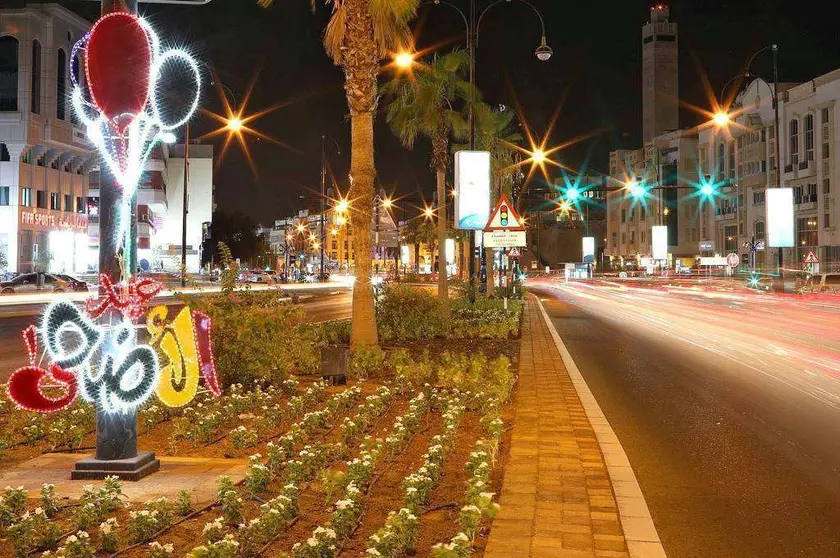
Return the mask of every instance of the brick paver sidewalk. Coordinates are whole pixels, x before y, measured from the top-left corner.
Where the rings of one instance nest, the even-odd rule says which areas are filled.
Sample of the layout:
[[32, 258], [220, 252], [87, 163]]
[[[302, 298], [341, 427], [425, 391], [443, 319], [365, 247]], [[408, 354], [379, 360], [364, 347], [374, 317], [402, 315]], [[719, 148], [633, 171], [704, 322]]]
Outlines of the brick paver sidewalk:
[[501, 509], [493, 522], [485, 554], [487, 558], [513, 557], [608, 558], [629, 556], [606, 466], [595, 434], [534, 297], [529, 295], [524, 314], [519, 369], [519, 383], [515, 401], [515, 421], [512, 433], [511, 450], [500, 497]]

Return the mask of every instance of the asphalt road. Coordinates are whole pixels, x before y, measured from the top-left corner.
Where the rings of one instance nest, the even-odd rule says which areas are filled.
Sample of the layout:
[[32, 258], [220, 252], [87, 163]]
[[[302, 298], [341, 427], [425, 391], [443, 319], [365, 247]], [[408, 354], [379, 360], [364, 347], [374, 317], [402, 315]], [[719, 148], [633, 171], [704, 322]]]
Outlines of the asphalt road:
[[[27, 363], [26, 353], [22, 341], [21, 331], [30, 324], [35, 323], [43, 305], [39, 304], [30, 304], [26, 305], [10, 305], [0, 308], [0, 382], [5, 382], [13, 371]], [[298, 303], [306, 312], [307, 321], [318, 322], [351, 317], [352, 290], [345, 286], [338, 286], [333, 289], [317, 289], [296, 291], [300, 298]], [[170, 297], [154, 301], [177, 307], [181, 304]]]
[[628, 288], [612, 282], [556, 284], [547, 288], [528, 284], [543, 300], [548, 313], [626, 451], [642, 489], [668, 557], [678, 557], [839, 557], [840, 553], [840, 333], [840, 300], [829, 297], [816, 298], [688, 289]]

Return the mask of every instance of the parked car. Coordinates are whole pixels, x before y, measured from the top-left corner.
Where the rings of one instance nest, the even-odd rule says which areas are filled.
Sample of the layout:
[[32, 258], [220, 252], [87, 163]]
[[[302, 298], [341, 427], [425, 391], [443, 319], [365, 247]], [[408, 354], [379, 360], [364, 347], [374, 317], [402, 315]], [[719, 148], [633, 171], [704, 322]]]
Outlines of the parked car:
[[0, 293], [5, 294], [37, 292], [42, 291], [64, 292], [65, 291], [88, 291], [87, 283], [64, 274], [54, 274], [38, 272], [20, 274], [11, 280], [0, 283]]
[[799, 292], [819, 292], [840, 293], [840, 273], [820, 273], [822, 274], [809, 275], [797, 285]]

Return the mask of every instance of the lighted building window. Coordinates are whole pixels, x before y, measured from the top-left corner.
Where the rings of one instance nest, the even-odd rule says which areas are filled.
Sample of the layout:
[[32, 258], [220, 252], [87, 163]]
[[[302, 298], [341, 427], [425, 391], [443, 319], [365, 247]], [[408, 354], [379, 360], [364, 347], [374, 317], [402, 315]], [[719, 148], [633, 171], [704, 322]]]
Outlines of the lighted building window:
[[19, 44], [16, 38], [9, 36], [0, 37], [0, 111], [18, 111], [18, 74], [19, 52]]
[[10, 187], [6, 186], [2, 186], [0, 189], [0, 206], [6, 206], [10, 205]]
[[50, 193], [50, 210], [61, 210], [60, 202], [61, 204], [60, 193]]
[[38, 208], [45, 209], [47, 208], [47, 192], [40, 190], [36, 192], [36, 204]]
[[73, 210], [73, 196], [65, 193], [64, 198], [64, 211], [67, 212], [72, 212]]
[[805, 146], [805, 156], [806, 161], [810, 161], [814, 160], [814, 119], [813, 115], [809, 114], [804, 117]]
[[757, 221], [755, 224], [754, 233], [756, 240], [763, 240], [765, 237], [765, 223], [762, 221]]
[[818, 234], [817, 230], [818, 226], [817, 219], [814, 215], [814, 217], [797, 218], [797, 243], [801, 246], [818, 246]]
[[21, 196], [20, 201], [20, 205], [26, 207], [32, 207], [32, 189], [25, 187], [20, 190]]

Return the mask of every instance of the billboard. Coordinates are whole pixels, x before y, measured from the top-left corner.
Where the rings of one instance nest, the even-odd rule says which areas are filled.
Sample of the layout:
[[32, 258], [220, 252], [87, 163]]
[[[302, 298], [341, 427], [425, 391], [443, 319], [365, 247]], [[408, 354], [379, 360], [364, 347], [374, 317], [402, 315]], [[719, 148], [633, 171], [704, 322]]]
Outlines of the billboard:
[[769, 247], [791, 247], [795, 246], [794, 231], [794, 204], [792, 188], [768, 188], [766, 192], [766, 232]]
[[404, 265], [408, 265], [411, 263], [410, 258], [410, 250], [408, 245], [402, 245], [400, 249], [401, 258], [401, 263]]
[[595, 261], [595, 237], [582, 237], [582, 253], [583, 259], [582, 261], [587, 263]]
[[652, 249], [651, 253], [654, 260], [666, 260], [668, 251], [668, 226], [651, 226], [651, 237]]
[[456, 245], [455, 240], [451, 238], [447, 238], [445, 241], [445, 248], [446, 264], [451, 265], [455, 263], [456, 255]]
[[485, 151], [460, 151], [455, 154], [455, 225], [457, 229], [476, 230], [482, 230], [489, 220], [491, 207], [490, 192], [490, 153]]

